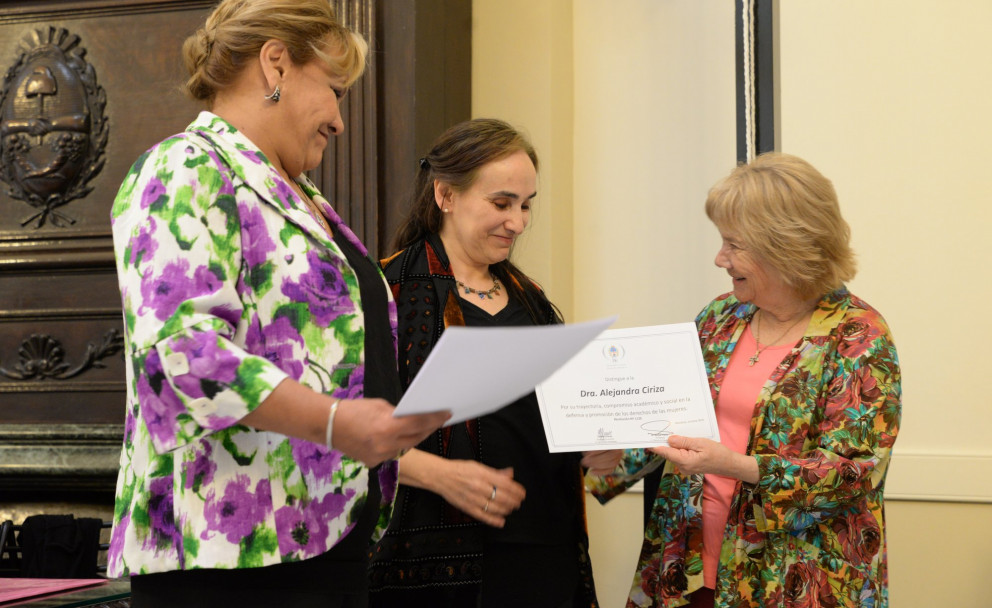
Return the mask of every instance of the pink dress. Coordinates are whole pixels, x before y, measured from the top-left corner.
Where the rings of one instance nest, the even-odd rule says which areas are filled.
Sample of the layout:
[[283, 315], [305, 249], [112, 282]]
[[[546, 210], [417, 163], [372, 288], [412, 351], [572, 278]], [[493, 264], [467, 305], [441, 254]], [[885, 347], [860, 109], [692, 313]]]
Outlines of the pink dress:
[[[732, 355], [715, 409], [721, 443], [733, 451], [744, 454], [747, 449], [751, 423], [760, 390], [769, 379], [775, 369], [792, 349], [792, 344], [764, 348], [760, 354], [759, 359], [753, 366], [748, 365], [749, 359], [756, 351], [756, 341], [748, 325]], [[720, 552], [730, 507], [738, 480], [714, 474], [706, 474], [704, 478], [702, 515], [703, 523], [703, 570], [705, 587], [715, 589]]]

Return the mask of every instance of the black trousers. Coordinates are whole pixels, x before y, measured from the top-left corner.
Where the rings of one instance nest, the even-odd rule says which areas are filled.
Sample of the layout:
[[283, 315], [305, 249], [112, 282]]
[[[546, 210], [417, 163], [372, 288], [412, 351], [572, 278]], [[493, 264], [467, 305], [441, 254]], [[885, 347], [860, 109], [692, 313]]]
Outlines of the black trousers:
[[366, 575], [367, 565], [365, 561], [342, 562], [327, 558], [327, 554], [308, 560], [264, 567], [226, 570], [210, 569], [165, 572], [131, 577], [131, 608], [246, 608], [256, 607], [327, 608], [366, 608], [368, 604]]
[[[372, 594], [371, 608], [485, 608], [489, 605], [497, 605], [511, 607], [523, 605], [528, 606], [532, 604], [502, 604], [486, 603], [479, 585], [468, 585], [449, 588], [432, 588], [420, 590], [391, 591], [384, 591]], [[576, 595], [556, 604], [543, 604], [541, 608], [575, 608], [578, 604]], [[495, 602], [503, 601], [496, 598]]]
[[523, 545], [507, 543], [490, 543], [485, 545], [482, 583], [449, 586], [437, 586], [421, 589], [385, 590], [372, 593], [370, 607], [375, 608], [572, 608], [583, 605], [580, 601], [582, 594], [577, 558], [578, 552], [577, 546], [539, 545]]

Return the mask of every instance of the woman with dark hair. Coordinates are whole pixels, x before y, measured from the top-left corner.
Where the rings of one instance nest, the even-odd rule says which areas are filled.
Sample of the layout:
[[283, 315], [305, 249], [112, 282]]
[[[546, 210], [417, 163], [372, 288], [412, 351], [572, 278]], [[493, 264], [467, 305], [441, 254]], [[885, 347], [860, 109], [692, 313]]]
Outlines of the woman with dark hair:
[[[584, 465], [596, 473], [612, 470], [620, 458], [620, 451], [549, 454], [534, 393], [489, 415], [440, 429], [400, 459], [400, 485], [394, 515], [383, 539], [373, 548], [371, 576], [372, 606], [431, 606], [597, 607], [587, 547], [582, 474]], [[527, 226], [536, 190], [538, 159], [531, 144], [507, 123], [491, 119], [478, 119], [458, 124], [445, 132], [420, 162], [410, 214], [394, 243], [400, 251], [382, 263], [398, 307], [401, 383], [408, 388], [446, 327], [462, 325], [485, 327], [554, 324], [562, 319], [543, 291], [508, 259], [513, 243]]]
[[189, 95], [208, 106], [184, 132], [165, 139], [142, 155], [127, 174], [114, 203], [111, 218], [126, 332], [127, 396], [124, 440], [108, 560], [111, 577], [130, 576], [133, 606], [367, 606], [367, 548], [381, 521], [388, 517], [397, 482], [397, 452], [415, 445], [446, 420], [445, 415], [392, 416], [399, 393], [395, 345], [395, 308], [380, 271], [360, 242], [303, 173], [318, 166], [330, 137], [344, 131], [338, 101], [364, 71], [367, 43], [337, 20], [327, 0], [224, 0], [184, 45]]

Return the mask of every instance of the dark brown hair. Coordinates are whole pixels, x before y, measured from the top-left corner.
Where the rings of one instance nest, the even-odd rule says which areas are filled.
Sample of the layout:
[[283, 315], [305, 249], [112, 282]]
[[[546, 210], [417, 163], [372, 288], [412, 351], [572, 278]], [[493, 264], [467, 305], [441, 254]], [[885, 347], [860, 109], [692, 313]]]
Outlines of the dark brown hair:
[[[435, 142], [428, 154], [421, 159], [410, 198], [408, 215], [394, 238], [394, 250], [403, 250], [441, 231], [443, 217], [435, 199], [434, 182], [438, 180], [447, 184], [457, 192], [464, 192], [472, 186], [483, 166], [521, 151], [526, 153], [537, 171], [538, 160], [535, 150], [525, 136], [504, 121], [490, 118], [480, 118], [459, 123], [446, 130]], [[504, 284], [511, 295], [516, 295], [525, 306], [535, 322], [543, 324], [549, 321], [547, 311], [559, 320], [560, 314], [534, 282], [515, 266], [508, 258], [491, 266], [490, 270]]]

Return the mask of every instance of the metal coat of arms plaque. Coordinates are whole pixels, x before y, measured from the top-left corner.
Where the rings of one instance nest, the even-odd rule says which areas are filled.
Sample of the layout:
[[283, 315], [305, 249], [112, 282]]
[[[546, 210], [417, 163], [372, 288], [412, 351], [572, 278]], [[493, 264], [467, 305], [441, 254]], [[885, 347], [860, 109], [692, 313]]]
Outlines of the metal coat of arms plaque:
[[8, 195], [33, 207], [20, 221], [22, 226], [32, 225], [36, 230], [49, 222], [56, 227], [65, 227], [76, 222], [63, 208], [68, 202], [83, 197], [93, 189], [86, 184], [102, 170], [109, 127], [104, 115], [106, 96], [104, 89], [98, 85], [94, 68], [84, 60], [86, 51], [80, 44], [80, 38], [63, 28], [51, 27], [31, 32], [21, 41], [21, 55], [6, 73], [0, 95], [0, 179], [8, 185]]

